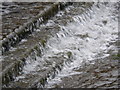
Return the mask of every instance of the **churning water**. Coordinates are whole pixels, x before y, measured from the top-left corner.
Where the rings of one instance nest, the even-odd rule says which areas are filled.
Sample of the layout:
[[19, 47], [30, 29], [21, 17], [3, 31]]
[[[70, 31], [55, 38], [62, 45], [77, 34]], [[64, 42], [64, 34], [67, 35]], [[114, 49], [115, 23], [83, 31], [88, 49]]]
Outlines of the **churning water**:
[[[78, 13], [81, 11], [81, 7], [75, 6], [71, 6], [69, 7], [64, 11], [59, 12], [56, 16], [57, 17], [63, 17], [61, 16], [65, 14], [65, 12], [66, 11], [68, 17], [69, 16], [70, 17], [72, 21], [67, 23], [66, 25], [62, 23], [58, 25], [60, 29], [60, 30], [56, 35], [49, 38], [46, 45], [46, 50], [43, 50], [43, 56], [41, 57], [36, 57], [36, 60], [34, 61], [26, 62], [28, 63], [24, 66], [23, 73], [22, 75], [17, 77], [16, 80], [17, 82], [19, 79], [23, 79], [25, 78], [27, 74], [34, 73], [34, 74], [41, 69], [41, 70], [48, 69], [48, 64], [44, 64], [47, 62], [53, 62], [50, 65], [54, 66], [57, 62], [55, 61], [61, 61], [59, 60], [67, 61], [69, 58], [71, 62], [67, 63], [65, 63], [61, 71], [56, 75], [54, 79], [48, 79], [48, 84], [45, 85], [45, 87], [50, 87], [53, 85], [51, 84], [57, 83], [61, 81], [60, 79], [63, 77], [75, 74], [79, 74], [81, 72], [75, 72], [73, 69], [81, 66], [82, 63], [97, 59], [101, 59], [105, 57], [109, 56], [108, 50], [115, 48], [116, 47], [110, 44], [111, 43], [116, 42], [118, 38], [118, 19], [116, 7], [116, 3], [94, 3], [92, 7], [84, 11], [83, 13]], [[51, 26], [55, 24], [54, 20], [49, 20], [46, 26]], [[31, 57], [29, 58], [28, 56], [28, 59], [31, 59]], [[116, 51], [114, 52], [117, 52], [117, 48]]]
[[[92, 60], [99, 59], [99, 58], [101, 59], [107, 56], [109, 56], [109, 54], [107, 53], [109, 49], [114, 48], [116, 47], [110, 45], [110, 42], [115, 42], [118, 38], [118, 27], [117, 14], [112, 13], [116, 10], [114, 7], [114, 3], [110, 3], [106, 5], [104, 4], [99, 3], [98, 5], [94, 4], [92, 8], [85, 12], [81, 15], [76, 15], [73, 17], [74, 21], [75, 22], [70, 23], [66, 26], [61, 26], [61, 30], [62, 29], [59, 33], [58, 32], [56, 37], [51, 38], [49, 42], [48, 43], [50, 49], [49, 54], [52, 56], [57, 53], [69, 51], [72, 52], [73, 57], [72, 61], [74, 61], [69, 65], [64, 67], [60, 73], [55, 77], [55, 79], [48, 81], [48, 86], [45, 87], [50, 87], [51, 84], [56, 83], [60, 81], [60, 78], [64, 77], [68, 75], [76, 74], [79, 73], [72, 70], [80, 66], [82, 62], [86, 62]], [[116, 51], [117, 53], [117, 48]]]

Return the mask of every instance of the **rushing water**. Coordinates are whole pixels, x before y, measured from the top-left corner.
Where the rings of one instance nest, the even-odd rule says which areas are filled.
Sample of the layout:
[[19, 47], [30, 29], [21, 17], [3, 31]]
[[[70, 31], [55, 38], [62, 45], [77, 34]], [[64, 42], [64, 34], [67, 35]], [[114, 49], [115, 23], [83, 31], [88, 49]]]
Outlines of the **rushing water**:
[[[81, 11], [81, 7], [75, 6], [71, 6], [65, 9], [67, 10], [63, 11], [62, 11], [57, 14], [56, 17], [62, 17], [65, 13], [71, 18], [71, 22], [68, 22], [66, 25], [62, 23], [60, 24], [58, 23], [60, 30], [55, 36], [50, 37], [46, 44], [46, 46], [44, 50], [43, 48], [42, 54], [43, 56], [42, 57], [36, 56], [36, 60], [34, 61], [32, 56], [28, 57], [26, 61], [28, 61], [24, 67], [21, 75], [17, 77], [15, 81], [20, 81], [18, 80], [23, 79], [28, 76], [27, 75], [32, 73], [32, 75], [36, 74], [39, 70], [45, 70], [50, 68], [48, 66], [49, 66], [50, 65], [46, 64], [48, 62], [53, 64], [51, 64], [54, 68], [54, 66], [57, 62], [55, 61], [59, 60], [57, 61], [61, 60], [66, 61], [70, 59], [71, 62], [67, 63], [65, 63], [61, 71], [56, 75], [54, 79], [52, 78], [47, 79], [48, 84], [45, 85], [45, 87], [53, 87], [51, 86], [55, 83], [59, 83], [63, 77], [75, 74], [79, 74], [81, 72], [75, 72], [73, 69], [81, 66], [82, 63], [97, 59], [101, 59], [105, 57], [109, 56], [108, 50], [109, 50], [116, 47], [114, 45], [113, 47], [110, 43], [116, 42], [118, 38], [118, 27], [117, 14], [115, 6], [116, 3], [94, 3], [93, 6], [81, 14], [80, 11]], [[53, 20], [49, 20], [47, 24], [46, 25], [47, 27], [52, 26], [57, 23]], [[45, 65], [49, 65], [46, 67]], [[116, 51], [114, 52], [117, 52], [117, 48]], [[72, 58], [69, 57], [71, 56]]]
[[[114, 48], [116, 47], [110, 45], [110, 42], [115, 42], [118, 38], [118, 26], [117, 15], [113, 14], [113, 11], [115, 11], [114, 4], [115, 3], [110, 3], [106, 5], [104, 4], [99, 3], [97, 7], [95, 3], [92, 8], [85, 12], [81, 15], [76, 15], [73, 17], [74, 21], [75, 22], [70, 23], [66, 26], [61, 26], [61, 30], [62, 29], [59, 33], [58, 32], [56, 37], [51, 38], [49, 42], [48, 43], [50, 49], [49, 50], [50, 55], [52, 56], [57, 53], [69, 51], [72, 52], [73, 57], [72, 61], [74, 61], [69, 65], [64, 67], [60, 73], [54, 78], [56, 79], [48, 80], [48, 85], [45, 86], [47, 87], [51, 87], [52, 84], [59, 82], [61, 78], [70, 75], [76, 74], [79, 73], [72, 70], [75, 68], [80, 67], [81, 63], [84, 62], [91, 61], [89, 60], [101, 59], [107, 56], [109, 56], [109, 54], [107, 53], [109, 49]], [[117, 53], [117, 48], [116, 51]]]

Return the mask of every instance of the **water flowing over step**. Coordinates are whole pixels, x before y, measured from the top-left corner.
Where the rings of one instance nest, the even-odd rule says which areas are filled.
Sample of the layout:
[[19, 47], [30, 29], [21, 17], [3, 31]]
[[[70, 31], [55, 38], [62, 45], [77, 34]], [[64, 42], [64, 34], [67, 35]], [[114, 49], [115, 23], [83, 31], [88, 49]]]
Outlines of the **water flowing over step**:
[[[117, 6], [116, 5], [115, 3], [83, 3], [85, 4], [78, 3], [74, 3], [74, 4], [70, 6], [63, 11], [58, 12], [58, 14], [50, 20], [48, 22], [46, 25], [41, 25], [39, 29], [38, 29], [27, 39], [22, 42], [21, 45], [24, 49], [27, 44], [25, 46], [25, 42], [30, 43], [27, 45], [31, 44], [31, 49], [29, 46], [28, 49], [28, 53], [20, 57], [23, 57], [24, 62], [19, 74], [19, 75], [14, 77], [14, 81], [11, 82], [4, 86], [2, 87], [20, 87], [24, 88], [25, 87], [29, 88], [33, 87], [37, 88], [50, 87], [55, 84], [62, 78], [66, 76], [75, 75], [82, 73], [80, 72], [75, 72], [74, 69], [79, 68], [83, 62], [84, 63], [89, 62], [93, 60], [103, 59], [108, 56], [109, 56], [108, 50], [116, 49], [111, 53], [117, 53], [117, 50], [114, 44], [110, 44], [116, 42], [118, 38], [118, 27], [117, 16], [117, 12], [113, 12], [117, 9], [113, 6]], [[21, 48], [19, 45], [16, 49]], [[32, 45], [35, 45], [33, 49]], [[10, 78], [8, 73], [8, 79]], [[13, 52], [15, 52], [13, 47]], [[23, 52], [23, 51], [19, 53], [17, 54], [19, 54]], [[30, 42], [28, 41], [32, 41], [32, 43]], [[7, 61], [7, 57], [5, 57], [6, 59]]]
[[83, 14], [81, 15], [77, 15], [74, 17], [75, 22], [72, 22], [63, 28], [70, 34], [64, 36], [61, 31], [58, 35], [60, 37], [59, 41], [55, 41], [59, 43], [60, 44], [51, 44], [54, 45], [51, 49], [54, 47], [55, 49], [55, 53], [56, 51], [65, 50], [71, 50], [73, 57], [72, 62], [68, 65], [63, 67], [63, 68], [54, 79], [50, 80], [48, 80], [48, 84], [45, 85], [45, 88], [119, 88], [119, 80], [118, 82], [119, 71], [118, 71], [120, 67], [118, 66], [120, 55], [120, 53], [118, 53], [119, 48], [118, 48], [120, 44], [118, 44], [119, 37], [118, 36], [118, 10], [119, 4], [115, 3], [98, 3], [93, 5], [90, 9]]
[[[59, 3], [54, 3], [52, 4], [48, 7], [44, 8], [44, 10], [36, 15], [31, 19], [24, 23], [23, 21], [24, 24], [20, 26], [7, 35], [6, 34], [4, 38], [4, 32], [5, 30], [3, 29], [3, 37], [1, 41], [2, 43], [2, 53], [3, 55], [6, 51], [10, 51], [8, 50], [13, 47], [23, 39], [33, 32], [34, 30], [35, 32], [38, 27], [39, 29], [39, 26], [43, 23], [44, 23], [49, 19], [55, 15], [58, 11], [63, 9], [71, 3], [65, 2], [67, 3], [63, 3], [57, 2]], [[9, 29], [12, 29], [10, 28], [8, 28], [8, 33], [9, 31]], [[20, 19], [19, 22], [20, 24]], [[4, 28], [5, 26], [2, 27]], [[49, 6], [49, 3], [48, 4]], [[4, 22], [4, 19], [3, 20]]]
[[[46, 56], [46, 52], [49, 47], [47, 49], [47, 45], [46, 44], [51, 37], [55, 36], [57, 37], [56, 33], [62, 29], [61, 25], [64, 25], [72, 21], [72, 17], [73, 16], [69, 17], [69, 9], [64, 10], [66, 11], [60, 11], [53, 19], [49, 20], [47, 24], [46, 25], [42, 24], [38, 29], [27, 38], [22, 40], [15, 48], [11, 48], [10, 51], [6, 52], [3, 56], [3, 58], [4, 58], [2, 62], [3, 66], [2, 65], [3, 72], [1, 73], [3, 80], [3, 87], [10, 81], [14, 80], [19, 72], [19, 75], [21, 72], [19, 71], [23, 71], [24, 65], [31, 65], [33, 64], [28, 64], [26, 63], [30, 61], [29, 60], [34, 63], [33, 61], [38, 61], [43, 59], [43, 63], [44, 64], [39, 64], [44, 66], [45, 61], [46, 62], [51, 63], [47, 60], [44, 61], [43, 57], [45, 53]], [[71, 58], [71, 52], [69, 51], [67, 51], [63, 53], [62, 52], [60, 57], [54, 57], [55, 67], [61, 67], [63, 63], [67, 62], [65, 61], [69, 62], [71, 60], [67, 60]], [[45, 71], [45, 75], [44, 73], [43, 76], [46, 75], [45, 79], [46, 77], [47, 79], [48, 74], [53, 73], [57, 70], [54, 70], [54, 66], [49, 65], [51, 66], [50, 67], [48, 66], [50, 69]], [[85, 9], [91, 6], [92, 4], [89, 3], [85, 5], [84, 3], [83, 6], [80, 2], [79, 4], [82, 5], [82, 6], [79, 13], [82, 13]], [[27, 84], [27, 87], [31, 86], [32, 83], [34, 87], [35, 82], [31, 82]], [[64, 57], [63, 62], [62, 60], [58, 61], [57, 62], [58, 58], [62, 57], [63, 55]], [[43, 77], [41, 77], [41, 79], [37, 81], [39, 81], [45, 78]], [[37, 74], [39, 78], [41, 76]], [[67, 17], [65, 14], [67, 14], [68, 13]], [[82, 7], [86, 7], [86, 8], [82, 8]], [[41, 57], [42, 59], [40, 59]], [[15, 86], [17, 86], [16, 84]], [[64, 20], [66, 21], [63, 21]], [[8, 86], [9, 88], [9, 85]]]

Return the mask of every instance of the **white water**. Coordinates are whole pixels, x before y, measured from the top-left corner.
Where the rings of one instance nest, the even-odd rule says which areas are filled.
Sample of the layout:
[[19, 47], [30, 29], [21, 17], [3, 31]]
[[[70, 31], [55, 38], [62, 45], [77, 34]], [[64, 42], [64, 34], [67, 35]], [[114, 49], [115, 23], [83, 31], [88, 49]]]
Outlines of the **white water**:
[[[92, 6], [93, 7], [82, 14], [78, 14], [78, 12], [76, 11], [71, 11], [71, 9], [70, 8], [66, 8], [71, 12], [77, 13], [73, 17], [71, 16], [73, 18], [73, 22], [70, 23], [65, 26], [63, 25], [59, 25], [60, 29], [61, 29], [56, 35], [56, 36], [51, 37], [48, 41], [46, 47], [47, 50], [42, 53], [45, 54], [41, 57], [37, 57], [36, 55], [37, 60], [32, 60], [31, 55], [26, 59], [30, 59], [25, 61], [28, 61], [23, 70], [23, 75], [17, 77], [16, 80], [17, 80], [27, 77], [27, 74], [36, 73], [41, 69], [47, 68], [47, 67], [43, 65], [47, 62], [44, 61], [49, 61], [51, 60], [50, 57], [53, 57], [58, 55], [58, 57], [62, 55], [67, 58], [69, 58], [66, 56], [66, 52], [72, 52], [72, 62], [68, 65], [65, 64], [61, 72], [59, 72], [57, 76], [53, 79], [52, 80], [48, 80], [48, 84], [44, 87], [53, 87], [51, 86], [55, 83], [59, 83], [63, 77], [75, 74], [79, 74], [80, 72], [79, 73], [74, 71], [73, 69], [78, 67], [83, 63], [81, 62], [86, 62], [97, 59], [102, 58], [109, 56], [110, 55], [106, 52], [110, 49], [115, 48], [115, 46], [111, 46], [109, 42], [113, 42], [117, 41], [118, 35], [118, 27], [117, 14], [115, 15], [113, 15], [113, 11], [115, 11], [114, 4], [115, 3], [109, 3], [106, 7], [103, 3], [96, 3]], [[47, 26], [51, 26], [55, 24], [55, 22], [51, 20], [47, 23]], [[61, 12], [56, 16], [61, 16], [65, 13]], [[99, 4], [98, 5], [100, 8], [97, 7], [97, 4]], [[105, 20], [106, 24], [103, 23]], [[54, 61], [52, 65], [54, 66]], [[76, 7], [71, 7], [74, 8], [78, 8]]]
[[[51, 51], [49, 51], [51, 55], [55, 53], [63, 52], [67, 51], [71, 51], [73, 55], [73, 62], [69, 65], [64, 66], [64, 67], [60, 73], [53, 79], [52, 80], [48, 80], [48, 84], [45, 86], [48, 88], [52, 87], [53, 84], [58, 83], [61, 81], [61, 78], [71, 75], [76, 74], [82, 73], [80, 71], [79, 73], [72, 70], [80, 66], [82, 62], [86, 62], [92, 60], [98, 59], [101, 58], [101, 59], [107, 56], [109, 56], [109, 54], [107, 54], [107, 51], [112, 48], [114, 48], [114, 46], [109, 46], [110, 42], [114, 42], [117, 40], [118, 36], [118, 23], [117, 19], [115, 15], [113, 16], [114, 7], [114, 3], [110, 3], [106, 6], [100, 3], [99, 6], [101, 8], [96, 7], [96, 4], [93, 6], [91, 10], [87, 11], [81, 15], [77, 15], [73, 17], [74, 21], [75, 22], [70, 23], [66, 26], [61, 26], [61, 30], [62, 29], [59, 33], [58, 32], [56, 37], [51, 38], [49, 42], [48, 43], [50, 50]], [[103, 21], [107, 21], [106, 25], [105, 23], [104, 25]], [[83, 36], [85, 37], [82, 37]]]

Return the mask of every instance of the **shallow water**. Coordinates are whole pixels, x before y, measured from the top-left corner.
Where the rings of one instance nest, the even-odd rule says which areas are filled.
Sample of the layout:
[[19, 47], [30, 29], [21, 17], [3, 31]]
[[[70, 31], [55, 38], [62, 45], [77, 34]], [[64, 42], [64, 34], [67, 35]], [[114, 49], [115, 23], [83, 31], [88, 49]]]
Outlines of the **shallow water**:
[[[48, 84], [45, 86], [48, 88], [52, 87], [52, 85], [59, 83], [60, 83], [62, 78], [67, 76], [80, 74], [82, 72], [78, 72], [74, 71], [75, 68], [79, 68], [81, 65], [81, 63], [86, 62], [97, 59], [102, 59], [109, 56], [110, 54], [106, 53], [109, 51], [107, 50], [113, 49], [115, 53], [116, 52], [117, 52], [117, 48], [113, 45], [109, 44], [112, 42], [116, 42], [118, 38], [118, 28], [117, 13], [116, 16], [113, 12], [117, 9], [114, 8], [114, 3], [109, 3], [106, 5], [105, 5], [101, 3], [95, 3], [92, 8], [85, 12], [81, 15], [78, 14], [73, 17], [74, 21], [75, 22], [70, 23], [66, 26], [61, 26], [62, 30], [57, 34], [57, 37], [54, 37], [49, 40], [48, 44], [50, 48], [50, 53], [51, 57], [52, 55], [57, 53], [69, 51], [72, 52], [73, 57], [72, 61], [74, 61], [68, 65], [64, 66], [62, 70], [54, 79], [50, 80], [48, 80]], [[115, 47], [116, 49], [114, 49]], [[91, 64], [93, 64], [92, 62]], [[74, 80], [73, 82], [75, 82]]]
[[[42, 55], [40, 56], [36, 54], [38, 53], [34, 51], [34, 52], [30, 54], [30, 56], [26, 58], [26, 64], [23, 68], [22, 72], [14, 81], [15, 85], [20, 82], [26, 82], [26, 83], [33, 80], [31, 77], [39, 76], [45, 71], [49, 70], [50, 67], [54, 67], [59, 63], [64, 63], [64, 64], [61, 71], [58, 70], [57, 74], [54, 75], [48, 78], [47, 79], [47, 84], [44, 86], [47, 88], [51, 88], [54, 84], [59, 83], [60, 83], [62, 78], [67, 77], [71, 75], [76, 75], [82, 73], [74, 71], [75, 68], [79, 68], [84, 62], [89, 62], [98, 59], [103, 59], [106, 57], [110, 56], [110, 52], [109, 54], [108, 51], [113, 49], [116, 54], [118, 52], [116, 46], [115, 46], [110, 43], [115, 43], [118, 39], [118, 28], [117, 11], [115, 7], [117, 3], [94, 3], [92, 7], [84, 11], [85, 8], [78, 6], [80, 5], [75, 5], [67, 7], [64, 11], [61, 11], [46, 24], [41, 25], [41, 28], [51, 29], [55, 30], [52, 32], [58, 31], [57, 33], [52, 35], [47, 41], [45, 47], [40, 47], [42, 50]], [[35, 33], [42, 31], [39, 28], [38, 30], [32, 34], [37, 36]], [[27, 40], [24, 40], [20, 43], [27, 42]], [[37, 87], [41, 87], [38, 83]], [[57, 30], [58, 28], [59, 26], [59, 30]], [[95, 63], [90, 63], [93, 64]]]

